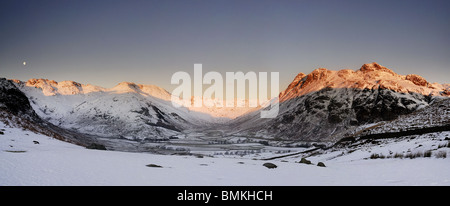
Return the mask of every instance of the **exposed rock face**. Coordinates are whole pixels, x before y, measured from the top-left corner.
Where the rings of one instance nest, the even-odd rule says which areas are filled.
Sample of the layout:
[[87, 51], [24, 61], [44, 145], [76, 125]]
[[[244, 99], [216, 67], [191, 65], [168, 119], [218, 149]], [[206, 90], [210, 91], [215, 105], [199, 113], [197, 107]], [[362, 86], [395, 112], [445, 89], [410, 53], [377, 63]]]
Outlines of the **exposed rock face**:
[[412, 82], [416, 85], [421, 86], [427, 86], [428, 84], [428, 82], [422, 77], [418, 75], [412, 74], [410, 74], [406, 76], [406, 80], [408, 80]]
[[[296, 94], [301, 87], [303, 85], [298, 85], [304, 81], [304, 78], [307, 76], [303, 73], [299, 73], [289, 85], [286, 90], [282, 91], [279, 95], [279, 97], [283, 97], [289, 92], [295, 93]], [[298, 91], [291, 91], [293, 90], [297, 90]]]
[[37, 117], [34, 111], [30, 105], [28, 98], [16, 87], [12, 81], [4, 78], [0, 78], [0, 108], [10, 112], [14, 115], [23, 115], [33, 119]]

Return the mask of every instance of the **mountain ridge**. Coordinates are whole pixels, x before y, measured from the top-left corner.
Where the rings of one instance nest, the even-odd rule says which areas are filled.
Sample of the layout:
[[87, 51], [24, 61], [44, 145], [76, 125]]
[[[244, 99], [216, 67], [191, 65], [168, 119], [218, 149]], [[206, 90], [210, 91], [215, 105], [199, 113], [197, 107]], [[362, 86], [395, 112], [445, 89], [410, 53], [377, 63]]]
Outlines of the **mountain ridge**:
[[446, 96], [450, 96], [450, 88], [448, 85], [436, 83], [429, 83], [422, 77], [416, 74], [400, 75], [389, 69], [374, 62], [369, 64], [364, 64], [360, 69], [356, 70], [345, 69], [337, 71], [330, 70], [323, 68], [316, 69], [309, 74], [299, 73], [283, 92], [281, 92], [279, 96], [281, 102], [291, 98], [307, 94], [325, 88], [348, 88], [369, 89], [384, 88], [403, 93], [418, 93], [423, 95]]
[[[26, 95], [37, 115], [44, 120], [57, 126], [86, 134], [134, 140], [184, 138], [189, 135], [184, 131], [199, 130], [211, 127], [221, 129], [228, 135], [238, 134], [244, 136], [268, 139], [277, 139], [313, 141], [336, 141], [358, 126], [379, 121], [391, 120], [428, 106], [436, 98], [446, 98], [450, 95], [449, 84], [430, 83], [420, 76], [415, 74], [401, 75], [374, 62], [362, 65], [358, 70], [342, 70], [336, 71], [320, 68], [308, 74], [299, 73], [284, 91], [279, 94], [280, 111], [277, 117], [272, 119], [260, 119], [260, 109], [246, 108], [237, 109], [233, 108], [210, 108], [206, 109], [176, 108], [170, 102], [171, 93], [157, 86], [137, 84], [130, 82], [122, 82], [111, 88], [104, 88], [97, 86], [69, 81], [58, 82], [46, 79], [31, 79], [25, 82], [12, 80], [18, 88]], [[231, 116], [231, 112], [242, 113], [231, 120], [216, 118]]]

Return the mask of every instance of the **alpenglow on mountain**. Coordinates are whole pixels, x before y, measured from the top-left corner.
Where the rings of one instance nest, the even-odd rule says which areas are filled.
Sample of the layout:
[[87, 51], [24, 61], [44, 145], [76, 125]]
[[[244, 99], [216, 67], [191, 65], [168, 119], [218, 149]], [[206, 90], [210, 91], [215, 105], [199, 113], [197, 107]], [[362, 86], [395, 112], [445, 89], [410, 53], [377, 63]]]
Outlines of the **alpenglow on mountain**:
[[386, 120], [392, 120], [427, 106], [437, 99], [450, 97], [450, 86], [446, 84], [430, 83], [418, 75], [400, 75], [376, 63], [364, 64], [358, 71], [346, 70], [334, 71], [322, 68], [317, 69], [307, 75], [302, 73], [298, 74], [290, 85], [279, 94], [280, 108], [278, 116], [273, 119], [259, 119], [257, 113], [251, 113], [240, 117], [233, 121], [233, 126], [241, 135], [250, 134], [256, 137], [262, 137], [270, 139], [314, 141], [337, 141], [350, 131], [361, 125]]

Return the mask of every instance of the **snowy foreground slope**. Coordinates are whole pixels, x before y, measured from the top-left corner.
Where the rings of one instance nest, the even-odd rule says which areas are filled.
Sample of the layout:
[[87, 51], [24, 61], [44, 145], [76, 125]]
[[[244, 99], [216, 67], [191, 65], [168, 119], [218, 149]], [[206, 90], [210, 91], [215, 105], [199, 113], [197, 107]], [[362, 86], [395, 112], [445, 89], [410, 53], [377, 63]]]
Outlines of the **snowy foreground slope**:
[[[0, 185], [450, 185], [450, 158], [439, 158], [436, 154], [444, 152], [449, 154], [448, 141], [444, 138], [450, 138], [450, 132], [435, 133], [433, 138], [421, 136], [399, 139], [380, 145], [365, 145], [355, 151], [341, 150], [328, 151], [318, 155], [306, 157], [314, 163], [310, 165], [298, 163], [302, 155], [296, 155], [270, 160], [261, 160], [275, 154], [257, 154], [242, 156], [230, 156], [214, 155], [201, 158], [193, 156], [158, 155], [154, 154], [91, 150], [18, 128], [12, 128], [0, 122]], [[433, 150], [431, 157], [412, 158], [399, 158], [369, 159], [371, 153], [383, 153], [387, 155], [391, 152], [396, 153], [417, 149]], [[279, 166], [274, 169], [268, 169], [262, 165], [267, 162], [271, 162]], [[325, 162], [326, 167], [319, 167], [315, 165], [319, 161]], [[148, 167], [149, 163], [163, 167]]]

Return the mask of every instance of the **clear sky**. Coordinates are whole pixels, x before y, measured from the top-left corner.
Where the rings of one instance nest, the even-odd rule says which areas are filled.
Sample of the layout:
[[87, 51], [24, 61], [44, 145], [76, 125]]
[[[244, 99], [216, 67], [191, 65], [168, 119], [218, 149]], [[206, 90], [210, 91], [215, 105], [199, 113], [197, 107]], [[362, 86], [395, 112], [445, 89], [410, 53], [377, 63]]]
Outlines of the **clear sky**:
[[171, 91], [177, 86], [169, 84], [172, 74], [178, 71], [185, 71], [192, 74], [195, 63], [203, 63], [203, 72], [216, 71], [223, 73], [237, 71], [280, 71], [280, 90], [284, 89], [299, 72], [308, 73], [317, 68], [324, 67], [332, 70], [347, 69], [359, 69], [362, 64], [376, 62], [402, 75], [414, 73], [422, 76], [431, 82], [450, 83], [450, 0], [390, 0], [386, 1], [348, 0], [294, 0], [144, 0], [0, 0], [0, 76], [13, 79], [27, 80], [31, 78], [46, 78], [58, 81], [69, 80], [106, 87], [111, 87], [123, 81], [157, 85]]

